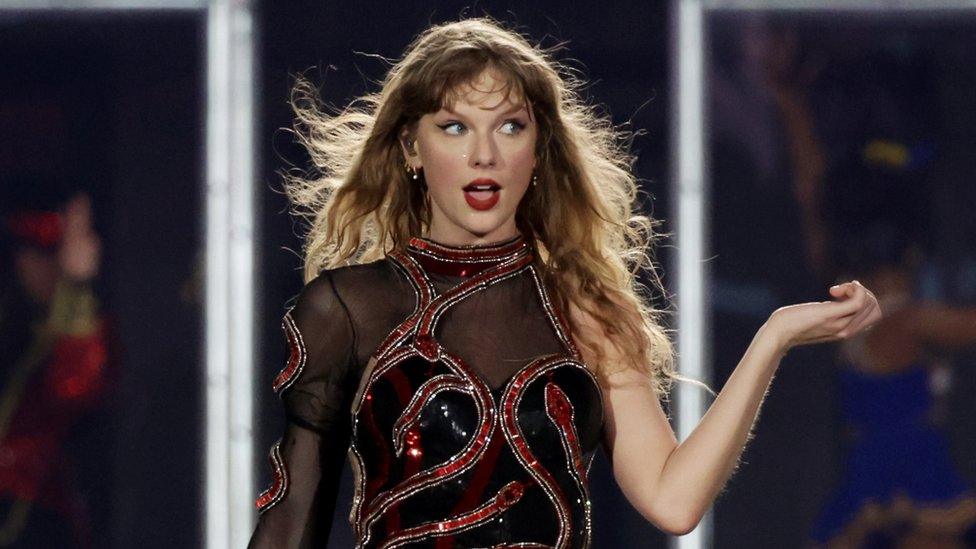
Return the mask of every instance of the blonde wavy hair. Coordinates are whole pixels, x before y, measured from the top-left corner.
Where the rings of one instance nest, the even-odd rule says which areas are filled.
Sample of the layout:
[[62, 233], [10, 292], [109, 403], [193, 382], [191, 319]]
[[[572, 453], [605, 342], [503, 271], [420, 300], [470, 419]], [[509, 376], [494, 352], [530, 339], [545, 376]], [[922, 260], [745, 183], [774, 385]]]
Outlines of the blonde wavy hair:
[[[552, 56], [558, 47], [533, 46], [522, 36], [486, 16], [430, 26], [411, 43], [402, 58], [393, 62], [377, 93], [369, 93], [328, 114], [312, 83], [298, 76], [289, 101], [297, 117], [292, 132], [309, 153], [314, 170], [288, 170], [282, 174], [292, 213], [309, 223], [304, 246], [306, 283], [325, 269], [380, 260], [392, 249], [403, 249], [411, 236], [424, 235], [430, 223], [430, 204], [424, 186], [408, 178], [398, 137], [403, 127], [456, 101], [459, 91], [488, 68], [505, 78], [508, 94], [530, 100], [539, 131], [536, 146], [538, 184], [527, 192], [516, 211], [516, 227], [537, 248], [536, 267], [557, 308], [567, 312], [573, 304], [602, 327], [602, 333], [587, 333], [569, 314], [565, 316], [578, 346], [592, 356], [590, 368], [605, 383], [609, 374], [628, 367], [649, 378], [659, 397], [667, 399], [674, 378], [674, 348], [662, 321], [664, 311], [651, 307], [652, 292], [637, 280], [638, 272], [649, 271], [654, 289], [665, 293], [650, 253], [657, 237], [657, 221], [641, 214], [636, 202], [639, 192], [628, 145], [635, 134], [618, 130], [607, 117], [582, 100], [579, 90], [585, 82]], [[607, 338], [626, 356], [611, 360], [602, 343]]]

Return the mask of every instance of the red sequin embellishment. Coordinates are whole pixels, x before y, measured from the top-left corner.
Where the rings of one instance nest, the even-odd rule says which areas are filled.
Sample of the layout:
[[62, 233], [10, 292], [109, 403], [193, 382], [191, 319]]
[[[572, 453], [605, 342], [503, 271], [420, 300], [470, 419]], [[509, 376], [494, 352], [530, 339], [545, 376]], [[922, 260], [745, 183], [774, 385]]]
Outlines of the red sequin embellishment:
[[260, 513], [263, 513], [282, 500], [287, 492], [289, 480], [286, 466], [280, 452], [281, 439], [273, 445], [269, 454], [269, 461], [272, 467], [273, 477], [271, 486], [259, 495], [255, 503]]
[[435, 362], [439, 359], [439, 354], [440, 346], [430, 335], [424, 334], [416, 338], [414, 345], [420, 354], [428, 361]]
[[548, 382], [545, 387], [545, 398], [547, 415], [557, 425], [563, 438], [563, 445], [577, 473], [581, 480], [586, 481], [586, 470], [582, 459], [581, 450], [574, 421], [572, 405], [563, 390], [553, 382]]
[[307, 354], [304, 342], [300, 332], [291, 315], [291, 311], [287, 311], [282, 322], [282, 327], [286, 336], [290, 352], [286, 366], [282, 369], [276, 377], [273, 383], [273, 389], [276, 393], [280, 393], [292, 385], [298, 378], [304, 369], [307, 358]]

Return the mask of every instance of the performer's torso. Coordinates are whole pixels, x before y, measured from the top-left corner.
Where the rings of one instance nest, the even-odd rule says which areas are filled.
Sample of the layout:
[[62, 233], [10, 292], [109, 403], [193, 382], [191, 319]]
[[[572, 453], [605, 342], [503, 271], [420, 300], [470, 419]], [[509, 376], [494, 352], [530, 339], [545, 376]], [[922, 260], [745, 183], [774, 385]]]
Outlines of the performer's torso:
[[373, 292], [372, 307], [366, 302], [349, 304], [353, 318], [371, 318], [371, 329], [358, 329], [357, 350], [365, 364], [352, 406], [352, 439], [348, 454], [355, 476], [355, 497], [350, 519], [359, 547], [586, 547], [591, 543], [590, 508], [587, 474], [601, 436], [603, 421], [602, 393], [596, 379], [581, 359], [560, 313], [552, 305], [532, 261], [531, 248], [519, 237], [493, 248], [480, 248], [468, 255], [423, 239], [413, 239], [406, 253], [394, 252], [383, 260], [348, 271], [349, 281]]

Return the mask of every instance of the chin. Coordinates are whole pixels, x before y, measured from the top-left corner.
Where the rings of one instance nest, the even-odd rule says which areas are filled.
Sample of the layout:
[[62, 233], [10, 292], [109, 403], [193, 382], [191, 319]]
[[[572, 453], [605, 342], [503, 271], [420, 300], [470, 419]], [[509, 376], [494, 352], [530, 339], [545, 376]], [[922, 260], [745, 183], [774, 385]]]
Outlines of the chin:
[[477, 213], [469, 214], [465, 222], [462, 226], [466, 226], [472, 229], [480, 229], [488, 232], [503, 227], [511, 218], [514, 213], [487, 212], [489, 213]]
[[482, 226], [474, 226], [462, 227], [465, 231], [480, 238], [486, 236], [494, 231], [500, 227], [500, 226], [492, 226], [488, 227]]
[[460, 228], [469, 233], [479, 237], [483, 237], [501, 228], [504, 224], [504, 220], [500, 219], [492, 219], [491, 221], [487, 221], [475, 223], [463, 223], [458, 225]]

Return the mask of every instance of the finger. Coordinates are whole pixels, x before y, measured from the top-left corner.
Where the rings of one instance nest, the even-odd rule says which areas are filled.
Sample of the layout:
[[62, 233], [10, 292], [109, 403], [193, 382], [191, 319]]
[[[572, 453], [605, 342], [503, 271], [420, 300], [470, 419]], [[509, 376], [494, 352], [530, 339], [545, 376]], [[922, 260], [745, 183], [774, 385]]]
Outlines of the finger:
[[844, 330], [849, 334], [853, 334], [862, 332], [868, 329], [875, 324], [880, 317], [880, 308], [877, 303], [873, 303], [866, 311], [862, 318], [858, 319], [856, 323], [852, 325], [851, 330]]
[[867, 292], [864, 287], [854, 283], [849, 283], [844, 285], [845, 286], [842, 300], [828, 303], [828, 307], [831, 307], [830, 314], [835, 317], [844, 317], [858, 312], [864, 307], [867, 297]]
[[86, 194], [82, 193], [74, 196], [66, 205], [64, 212], [65, 231], [70, 235], [78, 235], [83, 234], [89, 230], [91, 225], [91, 204], [90, 199]]
[[830, 292], [833, 297], [842, 299], [846, 299], [852, 296], [856, 287], [856, 281], [852, 281], [836, 285], [830, 288]]
[[78, 195], [73, 201], [72, 206], [73, 214], [79, 223], [86, 223], [90, 217], [90, 212], [91, 208], [90, 201], [86, 195]]
[[871, 317], [877, 307], [876, 303], [872, 303], [860, 311], [836, 334], [840, 337], [845, 338], [860, 331], [861, 327], [869, 317]]
[[872, 293], [866, 288], [862, 287], [862, 293], [859, 299], [863, 303], [862, 310], [857, 314], [849, 325], [844, 330], [845, 334], [852, 334], [861, 331], [867, 325], [873, 324], [883, 316], [881, 311], [880, 304]]
[[829, 337], [834, 337], [847, 325], [847, 320], [843, 319], [830, 319], [821, 325], [821, 329], [828, 334]]
[[864, 330], [870, 329], [879, 321], [884, 317], [884, 315], [879, 303], [875, 301], [875, 305], [872, 312], [864, 322], [863, 324], [864, 326]]
[[840, 297], [844, 295], [844, 289], [843, 284], [838, 284], [830, 287], [829, 292], [832, 297]]
[[87, 224], [91, 217], [91, 201], [87, 194], [79, 194], [72, 200], [72, 212], [76, 217], [77, 220]]
[[78, 198], [74, 197], [66, 203], [64, 207], [63, 216], [65, 227], [65, 231], [71, 233], [77, 231], [79, 224], [79, 209]]

